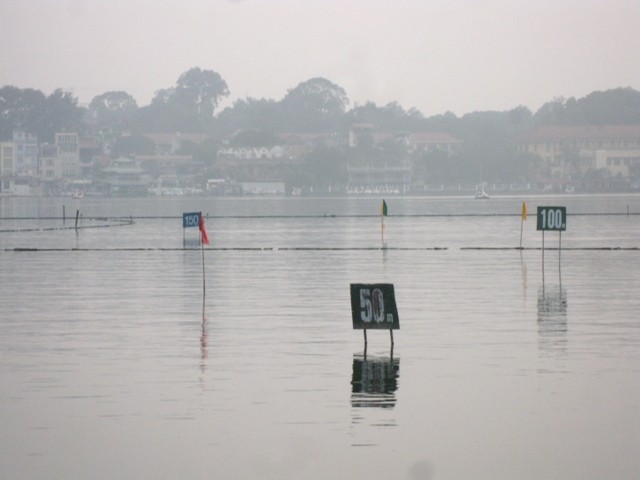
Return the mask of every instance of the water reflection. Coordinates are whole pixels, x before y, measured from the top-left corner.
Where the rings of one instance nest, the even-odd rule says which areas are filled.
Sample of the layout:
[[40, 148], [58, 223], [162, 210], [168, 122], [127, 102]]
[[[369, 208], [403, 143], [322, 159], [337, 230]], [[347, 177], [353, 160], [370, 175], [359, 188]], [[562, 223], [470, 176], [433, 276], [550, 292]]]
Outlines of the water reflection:
[[523, 306], [527, 305], [527, 296], [528, 282], [527, 265], [523, 257], [522, 251], [520, 251], [520, 259], [521, 275], [521, 279], [523, 291]]
[[567, 341], [567, 309], [568, 305], [567, 298], [567, 290], [560, 285], [543, 285], [538, 288], [538, 300], [537, 304], [538, 316], [538, 335], [540, 347], [546, 350], [556, 350], [559, 348], [564, 349]]
[[395, 393], [398, 387], [399, 369], [400, 359], [391, 357], [368, 357], [354, 356], [353, 360], [352, 375], [352, 379], [351, 383], [352, 387], [351, 403], [354, 408], [367, 407], [394, 408], [396, 401]]
[[200, 347], [201, 351], [200, 360], [200, 369], [203, 374], [206, 370], [207, 358], [208, 354], [207, 353], [207, 340], [206, 317], [203, 315], [201, 327]]

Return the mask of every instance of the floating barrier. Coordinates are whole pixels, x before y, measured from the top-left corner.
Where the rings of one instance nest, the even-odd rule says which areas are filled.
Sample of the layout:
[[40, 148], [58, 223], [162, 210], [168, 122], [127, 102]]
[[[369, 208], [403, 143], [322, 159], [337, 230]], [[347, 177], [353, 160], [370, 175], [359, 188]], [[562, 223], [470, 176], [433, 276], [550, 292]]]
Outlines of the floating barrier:
[[[133, 225], [135, 223], [133, 217], [125, 218], [93, 217], [79, 217], [83, 221], [97, 221], [114, 222], [95, 225], [84, 225], [86, 224], [77, 225], [77, 220], [74, 226], [42, 227], [23, 228], [13, 229], [0, 229], [0, 233], [11, 233], [34, 232], [52, 231], [73, 230], [90, 229], [116, 227]], [[50, 218], [12, 218], [10, 219], [3, 219], [6, 220], [57, 220]]]
[[[216, 215], [204, 214], [204, 219], [293, 219], [316, 218], [379, 218], [380, 214], [332, 214], [325, 213], [321, 214], [289, 215]], [[521, 213], [457, 213], [453, 214], [441, 213], [418, 213], [414, 214], [398, 214], [388, 215], [388, 217], [401, 218], [440, 218], [493, 217], [520, 217]], [[141, 216], [119, 217], [84, 217], [83, 220], [96, 220], [122, 218], [128, 220], [183, 220], [183, 215], [175, 215], [167, 216], [162, 215], [158, 216]], [[613, 212], [595, 213], [585, 212], [583, 213], [567, 213], [568, 216], [640, 216], [640, 212]], [[64, 221], [63, 217], [5, 217], [0, 220], [43, 220]]]
[[[210, 247], [206, 247], [206, 251], [249, 251], [253, 252], [300, 251], [424, 251], [443, 251], [454, 250], [447, 247]], [[125, 247], [103, 248], [49, 248], [15, 247], [1, 250], [7, 252], [117, 252], [156, 251], [160, 252], [173, 251], [191, 251], [200, 250], [200, 247], [166, 247]], [[456, 250], [463, 251], [541, 251], [542, 247], [529, 247], [525, 248], [515, 247], [460, 247]], [[574, 251], [640, 251], [640, 247], [562, 247], [563, 251], [569, 250]], [[558, 247], [545, 247], [546, 251], [558, 250]]]

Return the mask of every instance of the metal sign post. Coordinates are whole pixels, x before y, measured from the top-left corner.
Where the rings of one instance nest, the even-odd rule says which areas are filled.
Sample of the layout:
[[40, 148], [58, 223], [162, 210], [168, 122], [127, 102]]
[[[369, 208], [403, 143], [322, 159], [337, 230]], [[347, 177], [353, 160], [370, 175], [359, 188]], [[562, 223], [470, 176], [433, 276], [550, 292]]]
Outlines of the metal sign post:
[[186, 237], [185, 232], [187, 228], [199, 228], [200, 217], [201, 213], [199, 212], [190, 212], [188, 213], [183, 213], [183, 247], [186, 243]]
[[561, 247], [562, 249], [561, 237], [562, 231], [566, 231], [567, 218], [566, 207], [561, 207], [537, 206], [537, 230], [542, 232], [542, 266], [543, 286], [544, 284], [544, 250], [545, 252], [544, 235], [545, 231], [559, 231], [559, 245], [558, 249], [559, 253], [558, 258], [559, 268], [559, 272], [561, 275]]

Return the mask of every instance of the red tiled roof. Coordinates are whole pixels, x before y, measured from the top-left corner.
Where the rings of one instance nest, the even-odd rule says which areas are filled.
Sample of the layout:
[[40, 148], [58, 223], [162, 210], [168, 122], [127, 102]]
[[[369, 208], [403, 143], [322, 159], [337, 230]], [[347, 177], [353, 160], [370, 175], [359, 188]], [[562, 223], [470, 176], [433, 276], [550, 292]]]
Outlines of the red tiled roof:
[[617, 139], [636, 140], [640, 140], [640, 125], [606, 125], [602, 126], [548, 126], [540, 127], [520, 139], [524, 141], [537, 142], [585, 139], [596, 140], [600, 139], [605, 140]]
[[165, 144], [171, 144], [175, 140], [184, 140], [189, 141], [195, 143], [200, 143], [209, 138], [209, 135], [204, 133], [149, 133], [142, 135], [155, 143], [159, 145]]
[[411, 144], [432, 144], [436, 143], [441, 144], [462, 143], [460, 140], [445, 132], [417, 132], [409, 135], [409, 139]]
[[307, 142], [312, 141], [320, 140], [324, 140], [332, 135], [322, 132], [305, 132], [303, 133], [281, 133], [275, 134], [279, 139], [287, 143]]

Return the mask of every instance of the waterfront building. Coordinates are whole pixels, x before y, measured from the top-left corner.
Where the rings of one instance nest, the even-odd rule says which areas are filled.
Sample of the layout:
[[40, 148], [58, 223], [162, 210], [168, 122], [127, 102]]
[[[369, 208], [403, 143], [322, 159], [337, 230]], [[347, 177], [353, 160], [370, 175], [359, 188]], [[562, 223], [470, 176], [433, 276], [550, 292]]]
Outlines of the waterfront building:
[[5, 194], [9, 194], [13, 192], [13, 187], [15, 171], [15, 150], [13, 142], [0, 142], [0, 193]]
[[550, 185], [554, 183], [594, 183], [592, 187], [602, 187], [613, 188], [639, 179], [640, 171], [640, 125], [584, 125], [580, 126], [548, 126], [540, 127], [519, 139], [518, 148], [520, 152], [535, 154], [542, 160], [542, 181]]

